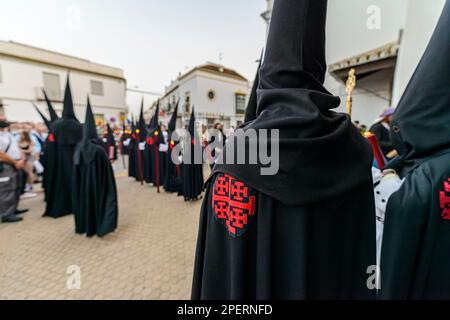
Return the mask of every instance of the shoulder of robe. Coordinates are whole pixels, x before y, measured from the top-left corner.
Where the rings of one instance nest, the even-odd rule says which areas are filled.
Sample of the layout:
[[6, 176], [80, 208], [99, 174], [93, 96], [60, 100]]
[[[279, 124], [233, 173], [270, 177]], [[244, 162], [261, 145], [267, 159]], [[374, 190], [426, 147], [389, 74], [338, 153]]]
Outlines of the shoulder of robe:
[[232, 238], [237, 238], [243, 235], [248, 229], [252, 221], [256, 215], [256, 202], [257, 192], [245, 183], [236, 179], [230, 175], [220, 173], [215, 176], [212, 182], [211, 191], [212, 211], [216, 222], [221, 223]]

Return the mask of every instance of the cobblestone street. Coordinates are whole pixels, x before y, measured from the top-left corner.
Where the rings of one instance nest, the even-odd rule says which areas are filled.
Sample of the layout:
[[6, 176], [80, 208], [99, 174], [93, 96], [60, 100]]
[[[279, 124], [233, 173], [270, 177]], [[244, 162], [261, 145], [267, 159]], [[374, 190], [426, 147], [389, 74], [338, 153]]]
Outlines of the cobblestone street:
[[[118, 230], [104, 238], [88, 238], [75, 234], [73, 216], [69, 216], [56, 220], [41, 217], [44, 210], [42, 196], [21, 202], [21, 208], [30, 208], [23, 222], [10, 225], [0, 224], [0, 299], [190, 299], [190, 294], [197, 230], [201, 201], [194, 203], [185, 203], [181, 197], [163, 192], [157, 195], [156, 188], [141, 185], [127, 177], [119, 177], [117, 181], [120, 213]], [[79, 266], [81, 271], [81, 288], [77, 290], [68, 290], [66, 283], [70, 276], [67, 272], [68, 266]]]

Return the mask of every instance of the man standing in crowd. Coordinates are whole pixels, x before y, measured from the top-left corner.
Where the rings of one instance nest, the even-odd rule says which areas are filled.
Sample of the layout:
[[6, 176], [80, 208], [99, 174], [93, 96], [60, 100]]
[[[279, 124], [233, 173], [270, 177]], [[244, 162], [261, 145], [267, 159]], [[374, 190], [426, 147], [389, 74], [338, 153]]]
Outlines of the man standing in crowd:
[[20, 197], [20, 182], [19, 171], [24, 168], [24, 161], [22, 158], [20, 149], [15, 138], [8, 132], [9, 124], [6, 119], [2, 117], [0, 120], [0, 200], [0, 215], [2, 223], [11, 223], [20, 221], [23, 219], [17, 215], [20, 213], [17, 210]]

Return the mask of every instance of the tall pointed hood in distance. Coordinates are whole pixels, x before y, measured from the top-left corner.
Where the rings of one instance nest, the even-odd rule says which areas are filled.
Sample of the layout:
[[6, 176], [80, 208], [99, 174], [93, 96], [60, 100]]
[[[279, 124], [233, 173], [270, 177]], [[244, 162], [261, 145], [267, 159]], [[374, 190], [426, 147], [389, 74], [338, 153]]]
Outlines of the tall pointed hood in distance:
[[38, 113], [42, 119], [48, 129], [50, 129], [51, 123], [46, 117], [39, 109], [34, 103], [33, 105], [35, 109]]
[[43, 93], [47, 104], [50, 117], [50, 121], [53, 122], [59, 119], [59, 118], [50, 100], [47, 95], [45, 90], [43, 88], [42, 91]]
[[146, 130], [147, 132], [144, 116], [144, 100], [142, 99], [141, 105], [139, 118], [137, 126], [137, 130], [139, 130], [139, 141], [141, 142], [145, 141], [147, 133]]
[[406, 162], [410, 160], [423, 159], [445, 150], [450, 150], [450, 1], [447, 1], [433, 35], [424, 54], [409, 83], [400, 101], [393, 117], [391, 135], [394, 146]]
[[168, 124], [168, 131], [171, 133], [175, 131], [176, 129], [177, 117], [180, 100], [178, 100], [175, 106], [175, 108], [173, 112], [170, 120]]
[[67, 75], [67, 80], [65, 90], [63, 106], [63, 111], [62, 116], [65, 118], [70, 118], [77, 119], [74, 110], [73, 100], [72, 97], [70, 85], [70, 74]]
[[149, 128], [151, 131], [156, 130], [159, 128], [159, 101], [158, 99], [155, 111], [150, 123]]
[[97, 134], [96, 125], [94, 115], [90, 104], [89, 97], [88, 97], [85, 117], [85, 121], [83, 125], [83, 137], [81, 141], [77, 145], [75, 149], [74, 156], [74, 164], [78, 166], [79, 165], [87, 164], [92, 162], [95, 158], [99, 150], [101, 150], [104, 152], [104, 148], [99, 146], [100, 141]]
[[83, 134], [83, 138], [84, 140], [88, 140], [97, 139], [98, 137], [96, 127], [95, 120], [89, 98], [87, 100], [87, 105]]
[[200, 138], [198, 132], [196, 128], [196, 124], [195, 109], [193, 105], [191, 115], [188, 127], [188, 131], [191, 136], [192, 139], [195, 139], [196, 145], [197, 143], [199, 144], [201, 143]]

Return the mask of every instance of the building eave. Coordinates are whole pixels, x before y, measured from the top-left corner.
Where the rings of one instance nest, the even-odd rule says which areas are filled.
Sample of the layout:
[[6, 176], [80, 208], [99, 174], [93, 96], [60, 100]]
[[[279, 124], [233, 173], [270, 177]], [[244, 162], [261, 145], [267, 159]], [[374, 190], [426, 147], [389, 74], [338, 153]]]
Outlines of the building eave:
[[10, 42], [0, 41], [0, 56], [3, 56], [35, 63], [47, 65], [69, 70], [92, 74], [104, 77], [114, 78], [126, 82], [123, 71], [120, 69], [92, 62], [88, 60], [75, 57], [48, 50], [14, 42]]

